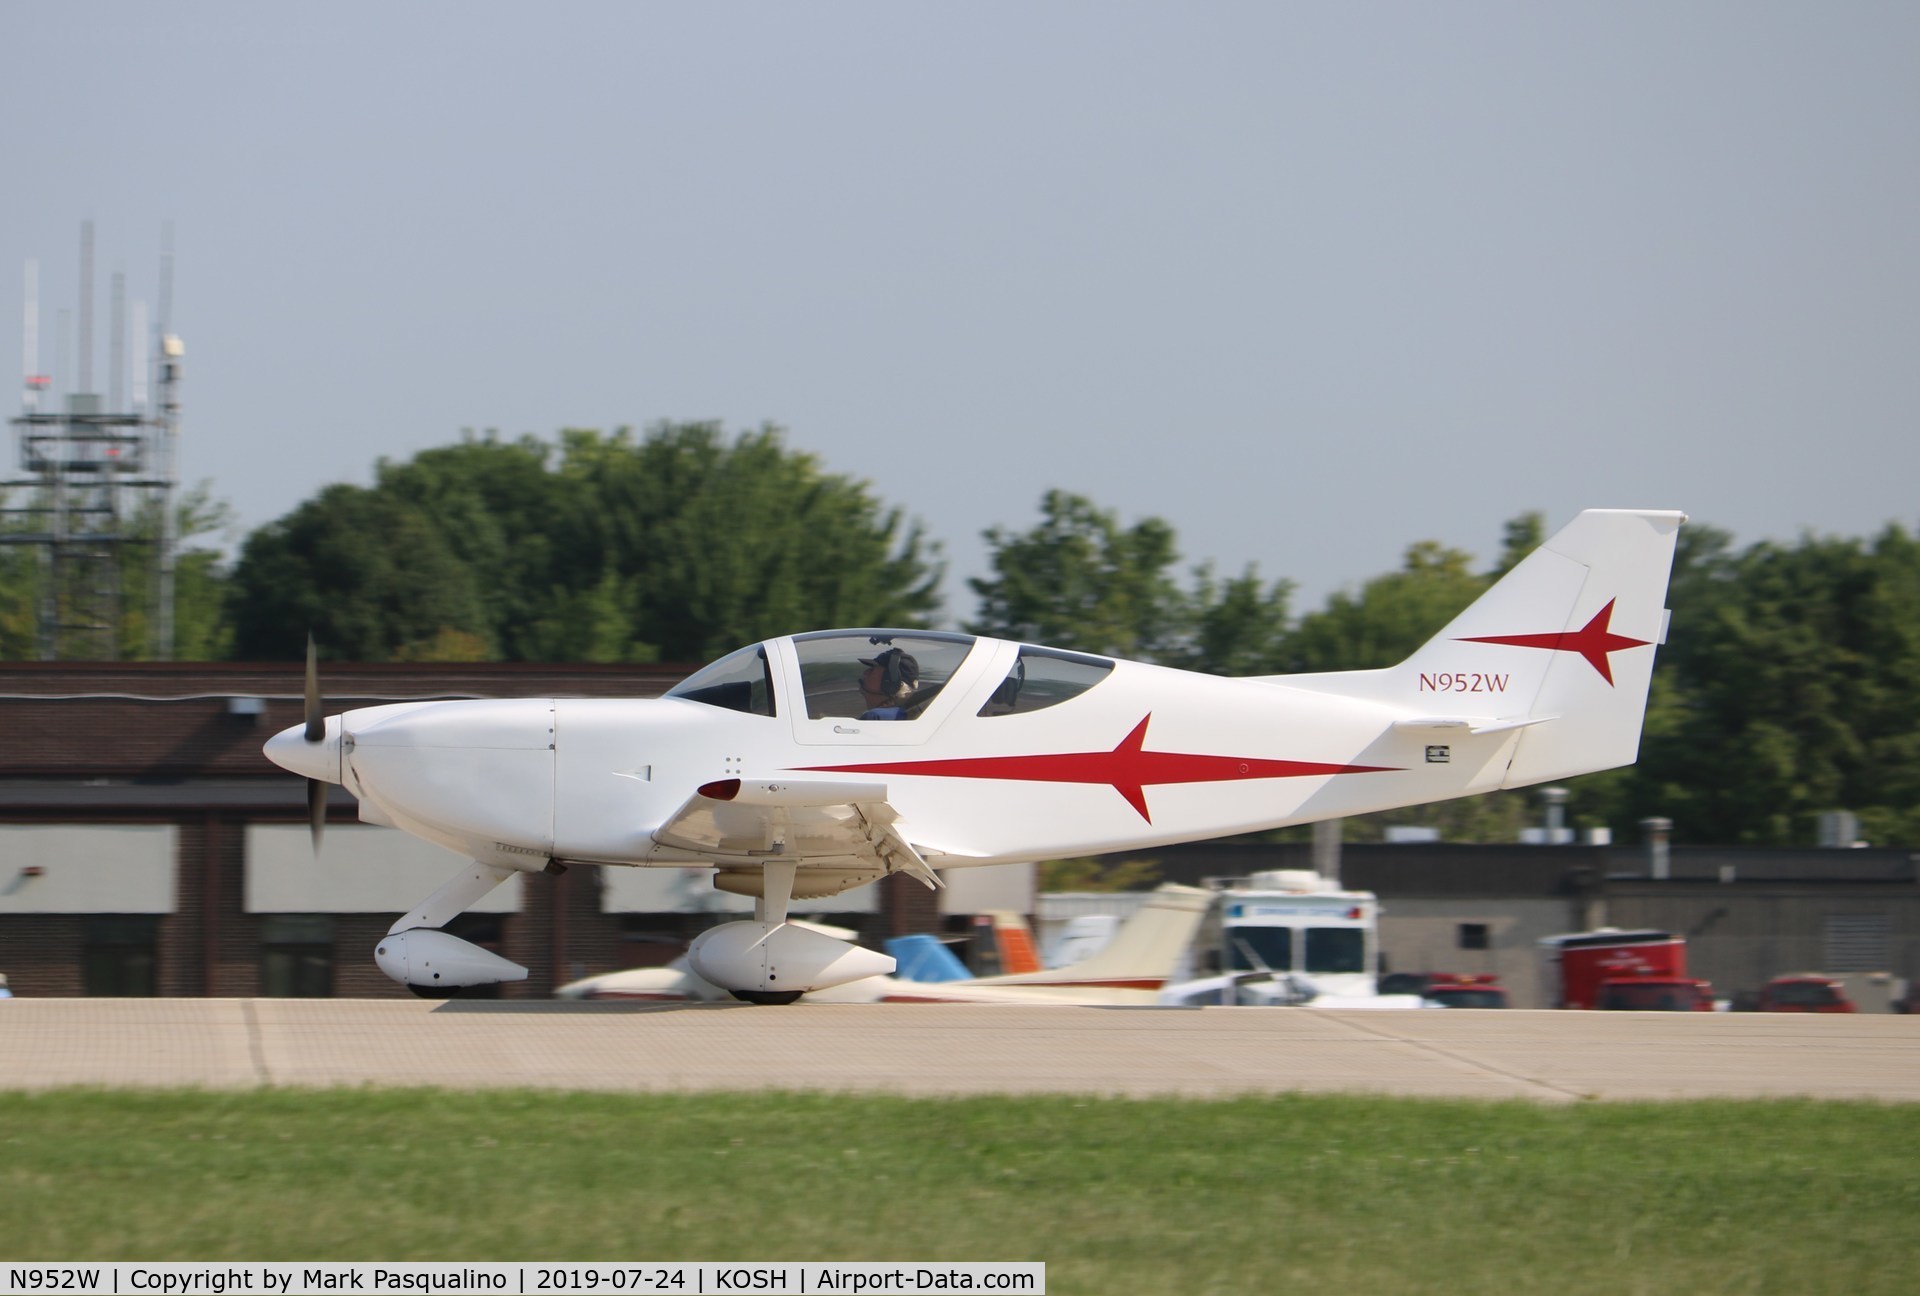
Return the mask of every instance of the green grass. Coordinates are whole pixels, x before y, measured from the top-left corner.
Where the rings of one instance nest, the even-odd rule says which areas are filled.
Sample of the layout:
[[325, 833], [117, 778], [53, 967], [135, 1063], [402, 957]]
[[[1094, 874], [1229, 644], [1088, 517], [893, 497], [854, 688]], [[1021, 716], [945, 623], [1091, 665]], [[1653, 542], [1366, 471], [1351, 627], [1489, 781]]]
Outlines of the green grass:
[[1216, 1101], [764, 1095], [659, 1096], [370, 1090], [213, 1092], [72, 1090], [8, 1094], [0, 1134], [0, 1257], [16, 1259], [479, 1260], [1042, 1260], [1052, 1293], [1365, 1292], [1912, 1292], [1920, 1282], [1920, 1107], [1857, 1103], [1723, 1102], [1549, 1106], [1306, 1096]]

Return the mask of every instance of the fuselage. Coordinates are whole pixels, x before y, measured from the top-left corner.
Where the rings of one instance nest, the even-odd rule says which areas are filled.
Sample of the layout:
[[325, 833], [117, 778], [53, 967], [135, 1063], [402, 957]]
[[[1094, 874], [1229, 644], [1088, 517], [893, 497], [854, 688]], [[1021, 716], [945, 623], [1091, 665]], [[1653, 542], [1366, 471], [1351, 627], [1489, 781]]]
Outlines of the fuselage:
[[[1497, 784], [1504, 737], [1455, 742], [1447, 765], [1429, 765], [1422, 735], [1393, 728], [1399, 712], [1382, 702], [1321, 694], [1273, 681], [1235, 680], [973, 637], [860, 631], [771, 640], [716, 663], [665, 698], [450, 701], [349, 711], [328, 734], [339, 749], [336, 775], [363, 801], [363, 813], [492, 864], [535, 869], [554, 859], [636, 864], [788, 858], [825, 865], [845, 855], [830, 835], [811, 839], [803, 824], [769, 830], [764, 814], [729, 830], [722, 806], [697, 834], [662, 833], [702, 787], [737, 778], [852, 779], [883, 785], [903, 832], [938, 868], [1098, 853], [1265, 828], [1473, 791]], [[833, 659], [852, 662], [879, 636], [917, 648], [928, 661], [927, 703], [899, 719], [863, 718], [859, 700], [837, 700]], [[699, 684], [744, 654], [748, 688]]]

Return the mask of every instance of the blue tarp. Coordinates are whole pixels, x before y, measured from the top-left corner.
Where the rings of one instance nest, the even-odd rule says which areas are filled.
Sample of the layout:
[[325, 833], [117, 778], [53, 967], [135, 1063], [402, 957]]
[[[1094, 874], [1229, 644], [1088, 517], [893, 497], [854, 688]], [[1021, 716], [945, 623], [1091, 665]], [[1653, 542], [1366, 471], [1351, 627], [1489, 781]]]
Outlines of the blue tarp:
[[899, 979], [920, 982], [947, 982], [973, 979], [972, 974], [947, 946], [932, 935], [918, 934], [890, 938], [885, 943], [887, 953], [896, 959], [897, 966], [895, 974]]

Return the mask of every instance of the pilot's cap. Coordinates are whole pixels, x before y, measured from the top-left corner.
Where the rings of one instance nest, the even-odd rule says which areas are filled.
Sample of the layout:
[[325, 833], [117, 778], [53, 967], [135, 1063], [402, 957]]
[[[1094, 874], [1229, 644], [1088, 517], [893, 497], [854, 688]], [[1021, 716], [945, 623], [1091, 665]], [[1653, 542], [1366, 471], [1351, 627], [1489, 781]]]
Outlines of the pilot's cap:
[[886, 670], [903, 684], [910, 687], [918, 684], [919, 670], [916, 658], [899, 648], [890, 648], [869, 659], [860, 659], [861, 664], [868, 667], [879, 666]]

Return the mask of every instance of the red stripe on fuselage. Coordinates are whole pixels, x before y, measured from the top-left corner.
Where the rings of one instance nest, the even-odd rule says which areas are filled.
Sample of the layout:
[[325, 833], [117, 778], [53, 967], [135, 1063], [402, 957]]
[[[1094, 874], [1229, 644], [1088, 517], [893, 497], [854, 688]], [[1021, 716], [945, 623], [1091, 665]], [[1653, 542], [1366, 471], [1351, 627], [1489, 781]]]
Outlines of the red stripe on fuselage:
[[1393, 771], [1393, 767], [1146, 751], [1143, 746], [1150, 713], [1111, 751], [945, 759], [804, 767], [799, 771], [890, 774], [1020, 781], [1111, 785], [1150, 824], [1144, 789], [1153, 785], [1301, 777]]

